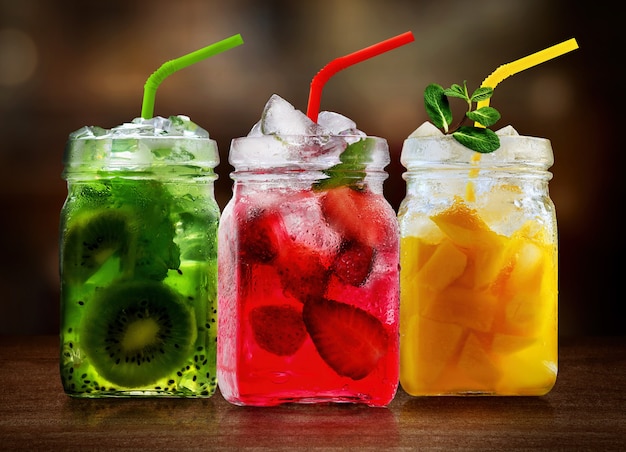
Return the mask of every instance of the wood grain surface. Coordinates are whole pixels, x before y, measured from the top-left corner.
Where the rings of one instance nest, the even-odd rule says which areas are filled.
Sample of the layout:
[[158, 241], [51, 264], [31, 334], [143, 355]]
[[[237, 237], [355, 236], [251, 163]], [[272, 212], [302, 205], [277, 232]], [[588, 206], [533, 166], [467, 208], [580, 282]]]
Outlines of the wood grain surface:
[[371, 408], [359, 405], [289, 405], [267, 408], [241, 407], [230, 405], [217, 393], [209, 399], [74, 399], [65, 395], [61, 387], [58, 369], [58, 338], [54, 336], [0, 336], [0, 449], [5, 450], [360, 450], [586, 450], [593, 451], [626, 450], [626, 337], [594, 337], [562, 340], [560, 346], [559, 376], [555, 388], [545, 397], [440, 397], [414, 398], [400, 390], [388, 408]]

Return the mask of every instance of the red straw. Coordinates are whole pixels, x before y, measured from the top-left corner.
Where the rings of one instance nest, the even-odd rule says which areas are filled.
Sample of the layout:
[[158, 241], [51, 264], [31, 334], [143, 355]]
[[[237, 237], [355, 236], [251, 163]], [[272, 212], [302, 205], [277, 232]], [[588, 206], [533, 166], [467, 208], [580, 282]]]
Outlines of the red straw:
[[411, 42], [415, 40], [411, 31], [402, 34], [347, 55], [333, 60], [320, 70], [313, 79], [311, 83], [307, 111], [307, 115], [312, 121], [317, 122], [319, 111], [321, 95], [322, 90], [326, 82], [337, 72], [355, 64]]

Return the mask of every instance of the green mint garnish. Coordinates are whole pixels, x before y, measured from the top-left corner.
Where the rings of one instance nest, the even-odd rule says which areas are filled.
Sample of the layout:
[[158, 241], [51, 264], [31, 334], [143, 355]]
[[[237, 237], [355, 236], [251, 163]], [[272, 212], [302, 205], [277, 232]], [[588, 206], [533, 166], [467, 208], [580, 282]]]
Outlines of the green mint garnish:
[[361, 184], [366, 175], [366, 162], [369, 161], [370, 153], [369, 139], [366, 138], [347, 145], [346, 149], [338, 156], [341, 162], [322, 172], [328, 176], [328, 178], [320, 180], [313, 184], [313, 188], [322, 190], [334, 188], [342, 186], [349, 186], [357, 189]]
[[[495, 108], [487, 106], [473, 110], [473, 104], [490, 98], [493, 94], [493, 88], [483, 87], [476, 89], [470, 96], [464, 80], [463, 86], [454, 83], [448, 90], [437, 84], [429, 84], [424, 91], [424, 101], [427, 114], [435, 126], [443, 130], [444, 134], [451, 134], [460, 143], [471, 150], [481, 153], [490, 153], [501, 147], [499, 138], [489, 127], [495, 124], [500, 118], [500, 114]], [[468, 108], [463, 118], [456, 126], [452, 126], [453, 117], [448, 98], [459, 98], [466, 101]], [[484, 127], [462, 125], [467, 119]]]
[[138, 277], [161, 281], [167, 276], [168, 270], [177, 270], [180, 266], [180, 248], [174, 240], [176, 233], [174, 222], [170, 210], [175, 201], [170, 193], [163, 184], [155, 180], [139, 179], [130, 181], [120, 178], [113, 178], [110, 182], [112, 197], [112, 207], [131, 211], [141, 221], [132, 225], [137, 235], [131, 261], [135, 264], [134, 275]]

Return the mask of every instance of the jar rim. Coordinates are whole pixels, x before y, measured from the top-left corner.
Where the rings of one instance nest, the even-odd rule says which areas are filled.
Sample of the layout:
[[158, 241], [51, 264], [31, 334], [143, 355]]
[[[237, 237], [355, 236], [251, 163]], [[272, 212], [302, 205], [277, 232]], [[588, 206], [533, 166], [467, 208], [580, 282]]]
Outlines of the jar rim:
[[550, 140], [545, 138], [516, 135], [508, 135], [500, 136], [500, 148], [490, 153], [478, 153], [462, 145], [451, 135], [442, 136], [410, 137], [404, 141], [400, 159], [403, 166], [409, 169], [422, 167], [445, 166], [466, 166], [470, 165], [478, 168], [516, 166], [526, 166], [547, 169], [554, 165], [554, 156]]
[[62, 160], [66, 171], [87, 170], [95, 171], [138, 170], [179, 167], [200, 168], [215, 168], [220, 161], [217, 142], [211, 138], [202, 137], [162, 136], [138, 137], [70, 137], [66, 145]]
[[366, 165], [367, 169], [381, 170], [390, 163], [389, 147], [386, 139], [374, 136], [358, 135], [312, 135], [275, 134], [259, 136], [241, 137], [232, 139], [229, 154], [229, 162], [238, 170], [268, 169], [275, 168], [299, 168], [307, 170], [324, 170], [340, 163], [346, 163], [341, 156], [348, 147], [361, 142], [364, 146], [358, 153], [358, 163]]

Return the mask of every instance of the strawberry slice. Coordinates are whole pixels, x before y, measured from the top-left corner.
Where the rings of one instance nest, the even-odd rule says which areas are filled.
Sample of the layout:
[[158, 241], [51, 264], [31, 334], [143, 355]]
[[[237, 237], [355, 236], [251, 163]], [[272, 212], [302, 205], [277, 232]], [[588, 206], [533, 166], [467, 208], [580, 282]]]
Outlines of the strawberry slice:
[[301, 313], [294, 307], [287, 305], [266, 305], [254, 308], [250, 311], [249, 318], [255, 341], [262, 349], [279, 356], [290, 356], [297, 352], [306, 338], [306, 332]]
[[367, 280], [372, 268], [374, 253], [374, 249], [371, 247], [356, 241], [348, 241], [343, 243], [333, 262], [332, 270], [342, 281], [353, 286], [361, 286]]
[[303, 309], [303, 318], [306, 328], [323, 360], [338, 374], [356, 380], [364, 378], [376, 367], [378, 362], [387, 352], [389, 337], [383, 325], [376, 317], [357, 307], [328, 299], [320, 299], [307, 302]]
[[321, 197], [321, 208], [327, 222], [340, 233], [348, 239], [356, 240], [372, 247], [379, 247], [393, 231], [393, 225], [389, 225], [383, 214], [389, 207], [381, 196], [375, 195], [368, 190], [360, 190], [351, 188], [347, 186], [330, 189]]
[[329, 270], [322, 262], [321, 258], [318, 252], [311, 248], [303, 244], [292, 241], [288, 243], [284, 243], [280, 250], [280, 254], [276, 264], [277, 270], [284, 292], [294, 297], [303, 303], [310, 298], [318, 298], [323, 296], [326, 290], [329, 276]]
[[286, 231], [282, 217], [279, 213], [273, 210], [256, 209], [244, 220], [240, 222], [239, 246], [243, 257], [250, 260], [263, 263], [271, 262], [278, 254], [281, 240], [286, 236]]

